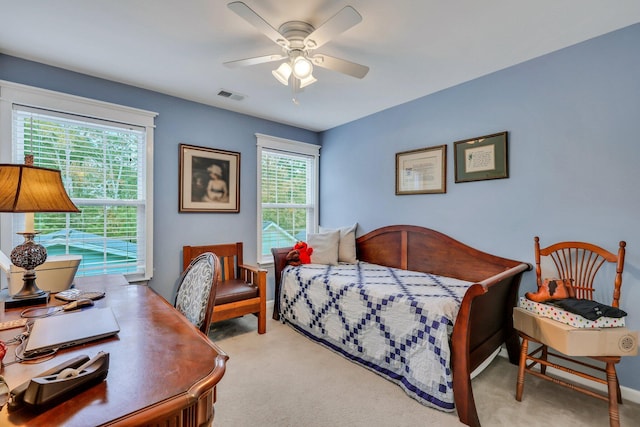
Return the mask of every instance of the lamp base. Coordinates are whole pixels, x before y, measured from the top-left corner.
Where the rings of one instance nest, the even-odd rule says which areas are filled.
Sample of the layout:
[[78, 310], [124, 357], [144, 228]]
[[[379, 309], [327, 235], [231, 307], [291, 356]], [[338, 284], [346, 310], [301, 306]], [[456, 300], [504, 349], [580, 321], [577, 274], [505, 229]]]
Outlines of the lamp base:
[[48, 302], [48, 293], [38, 288], [36, 281], [36, 277], [35, 268], [42, 264], [46, 261], [47, 255], [46, 248], [34, 241], [34, 236], [39, 232], [18, 232], [24, 237], [25, 241], [12, 250], [10, 258], [13, 264], [26, 270], [23, 275], [23, 286], [20, 291], [7, 299], [5, 303], [5, 307], [17, 307], [30, 305], [42, 304]]
[[5, 289], [0, 292], [0, 300], [4, 300], [6, 310], [7, 309], [35, 305], [39, 305], [48, 303], [49, 297], [49, 293], [44, 291], [44, 294], [38, 295], [34, 295], [33, 297], [21, 298], [15, 298], [11, 296], [8, 289]]

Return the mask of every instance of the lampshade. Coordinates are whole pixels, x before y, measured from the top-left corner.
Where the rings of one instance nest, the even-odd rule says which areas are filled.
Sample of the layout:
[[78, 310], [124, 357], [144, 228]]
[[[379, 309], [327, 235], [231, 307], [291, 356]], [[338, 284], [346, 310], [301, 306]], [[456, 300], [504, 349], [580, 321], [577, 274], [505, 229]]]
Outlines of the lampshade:
[[294, 59], [293, 66], [293, 75], [297, 78], [301, 80], [308, 78], [313, 72], [313, 67], [310, 61], [306, 58], [302, 56], [299, 56]]
[[289, 81], [293, 73], [293, 79], [292, 83], [294, 92], [316, 82], [318, 80], [312, 76], [313, 68], [311, 61], [299, 54], [291, 59], [290, 62], [283, 62], [277, 69], [272, 71], [273, 76], [281, 83], [286, 86], [289, 86]]
[[287, 87], [289, 78], [292, 72], [291, 66], [286, 62], [283, 62], [277, 69], [272, 71], [273, 76], [280, 82]]
[[62, 182], [61, 174], [59, 170], [19, 164], [0, 164], [0, 212], [79, 212], [79, 210], [69, 198]]
[[300, 79], [300, 88], [303, 88], [312, 84], [316, 82], [317, 81], [316, 77], [315, 79], [311, 73], [309, 76], [303, 79]]
[[80, 212], [70, 199], [63, 185], [60, 171], [52, 169], [32, 166], [33, 156], [28, 154], [25, 159], [27, 164], [0, 164], [0, 212], [7, 212], [26, 213], [29, 218], [25, 218], [26, 230], [21, 233], [26, 241], [12, 250], [10, 259], [13, 264], [26, 270], [23, 276], [24, 285], [18, 293], [9, 298], [3, 296], [6, 307], [46, 303], [48, 294], [37, 287], [35, 268], [44, 263], [47, 257], [47, 249], [34, 241], [35, 231], [33, 231], [33, 212]]

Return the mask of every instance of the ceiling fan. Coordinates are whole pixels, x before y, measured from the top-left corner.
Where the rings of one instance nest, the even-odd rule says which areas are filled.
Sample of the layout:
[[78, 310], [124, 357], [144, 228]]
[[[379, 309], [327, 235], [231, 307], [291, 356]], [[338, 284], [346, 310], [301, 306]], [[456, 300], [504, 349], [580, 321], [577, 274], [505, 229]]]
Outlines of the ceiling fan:
[[369, 67], [323, 54], [313, 53], [316, 49], [328, 42], [334, 37], [361, 22], [362, 17], [352, 6], [346, 6], [316, 29], [308, 23], [300, 21], [288, 21], [281, 25], [277, 30], [244, 3], [240, 1], [228, 3], [230, 9], [255, 27], [282, 48], [282, 53], [225, 62], [225, 66], [233, 68], [285, 60], [278, 68], [272, 71], [273, 76], [284, 85], [291, 85], [293, 92], [297, 92], [317, 81], [312, 74], [314, 65], [361, 79], [368, 73]]

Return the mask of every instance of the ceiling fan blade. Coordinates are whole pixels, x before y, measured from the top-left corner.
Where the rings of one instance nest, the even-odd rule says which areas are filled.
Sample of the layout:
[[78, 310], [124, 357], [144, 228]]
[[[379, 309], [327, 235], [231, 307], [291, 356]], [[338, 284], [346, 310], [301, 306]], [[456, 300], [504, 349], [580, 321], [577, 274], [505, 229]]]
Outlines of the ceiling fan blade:
[[346, 6], [305, 38], [304, 43], [308, 49], [316, 49], [329, 41], [334, 37], [352, 27], [362, 21], [362, 17], [355, 9], [350, 6]]
[[311, 58], [314, 65], [315, 65], [345, 74], [361, 79], [366, 76], [369, 70], [369, 67], [341, 59], [322, 54], [317, 54]]
[[286, 59], [288, 57], [284, 55], [276, 54], [278, 55], [269, 55], [238, 60], [226, 62], [225, 61], [224, 65], [230, 68], [235, 68], [249, 66], [254, 65]]
[[228, 8], [251, 24], [270, 39], [279, 45], [285, 47], [289, 47], [289, 41], [254, 11], [241, 1], [228, 3]]

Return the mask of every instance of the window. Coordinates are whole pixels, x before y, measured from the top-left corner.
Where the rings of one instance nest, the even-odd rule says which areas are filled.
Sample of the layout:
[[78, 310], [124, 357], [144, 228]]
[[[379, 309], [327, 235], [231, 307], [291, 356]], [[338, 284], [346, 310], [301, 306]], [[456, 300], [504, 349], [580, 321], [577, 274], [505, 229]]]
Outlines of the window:
[[[0, 135], [4, 141], [11, 141], [11, 163], [23, 163], [25, 154], [34, 154], [34, 165], [60, 170], [67, 192], [81, 213], [35, 213], [36, 241], [46, 247], [49, 256], [75, 254], [83, 256], [77, 276], [124, 273], [130, 281], [151, 279], [152, 269], [152, 173], [153, 121], [155, 114], [57, 93], [0, 82], [2, 86], [2, 98], [11, 102], [1, 105], [2, 123], [6, 123], [10, 115], [10, 131], [2, 128]], [[24, 215], [13, 214], [5, 217], [12, 220], [8, 227], [3, 222], [2, 247], [6, 253], [23, 240], [16, 233], [24, 229]], [[12, 237], [10, 243], [5, 237], [7, 233]], [[3, 159], [6, 151], [2, 146]]]
[[316, 231], [318, 223], [318, 192], [319, 146], [305, 143], [256, 134], [258, 150], [258, 259], [260, 263], [272, 263], [271, 248], [293, 246], [298, 240], [307, 241], [307, 234]]

